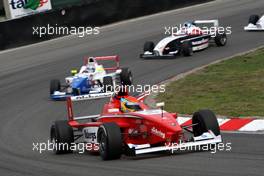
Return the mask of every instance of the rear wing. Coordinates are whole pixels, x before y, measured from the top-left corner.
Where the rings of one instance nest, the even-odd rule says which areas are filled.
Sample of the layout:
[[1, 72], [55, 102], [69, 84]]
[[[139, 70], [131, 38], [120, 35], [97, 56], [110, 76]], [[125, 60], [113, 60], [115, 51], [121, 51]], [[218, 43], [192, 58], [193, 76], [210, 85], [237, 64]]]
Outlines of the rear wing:
[[203, 24], [207, 25], [206, 24], [210, 25], [211, 24], [215, 27], [219, 27], [219, 21], [215, 19], [216, 20], [197, 20], [193, 21], [194, 25], [198, 25], [198, 26]]
[[[104, 66], [104, 68], [105, 70], [110, 71], [115, 71], [119, 69], [120, 69], [120, 61], [119, 56], [115, 55], [116, 56], [105, 56], [95, 57], [95, 60], [98, 61], [111, 61], [111, 60], [115, 62], [115, 65], [112, 67], [105, 68]], [[85, 66], [88, 62], [89, 57], [85, 57], [84, 60], [84, 64]]]
[[215, 35], [217, 32], [219, 28], [219, 21], [217, 20], [197, 20], [193, 21], [193, 24], [198, 27], [202, 30], [204, 34], [209, 34], [207, 35], [215, 36]]

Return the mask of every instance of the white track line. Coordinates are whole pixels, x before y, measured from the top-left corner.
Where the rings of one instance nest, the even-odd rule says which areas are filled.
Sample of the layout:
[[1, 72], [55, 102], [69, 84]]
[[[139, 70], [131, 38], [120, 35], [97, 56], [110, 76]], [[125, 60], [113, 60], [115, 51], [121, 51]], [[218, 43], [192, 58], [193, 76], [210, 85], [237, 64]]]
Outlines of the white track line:
[[[229, 133], [236, 133], [253, 134], [264, 134], [264, 119], [255, 119], [239, 129], [240, 130], [234, 131], [224, 131], [222, 132]], [[220, 127], [224, 124], [233, 119], [225, 118], [219, 118], [217, 119]], [[180, 125], [186, 122], [192, 118], [190, 117], [178, 117], [177, 120]]]
[[254, 120], [246, 125], [239, 129], [239, 131], [251, 131], [249, 132], [254, 131], [264, 131], [264, 120], [258, 119], [260, 120]]

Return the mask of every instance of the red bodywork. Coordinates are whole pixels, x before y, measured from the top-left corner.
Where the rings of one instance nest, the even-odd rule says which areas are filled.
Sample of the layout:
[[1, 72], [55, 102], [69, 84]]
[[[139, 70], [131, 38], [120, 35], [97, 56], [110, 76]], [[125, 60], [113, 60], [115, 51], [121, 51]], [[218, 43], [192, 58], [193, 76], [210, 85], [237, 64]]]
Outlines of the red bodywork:
[[[157, 144], [163, 144], [167, 142], [172, 142], [177, 143], [182, 136], [183, 131], [181, 127], [177, 121], [177, 114], [173, 113], [169, 113], [160, 109], [151, 109], [140, 100], [138, 98], [134, 97], [125, 94], [123, 95], [117, 95], [114, 97], [112, 97], [110, 101], [104, 105], [103, 109], [100, 115], [95, 122], [80, 123], [74, 119], [72, 108], [72, 102], [70, 98], [67, 99], [67, 104], [69, 123], [70, 126], [80, 129], [86, 127], [98, 127], [102, 124], [108, 122], [115, 122], [120, 128], [123, 136], [124, 144], [149, 144], [153, 145]], [[126, 98], [133, 99], [139, 103], [142, 111], [126, 113], [121, 112], [120, 107], [120, 98]]]

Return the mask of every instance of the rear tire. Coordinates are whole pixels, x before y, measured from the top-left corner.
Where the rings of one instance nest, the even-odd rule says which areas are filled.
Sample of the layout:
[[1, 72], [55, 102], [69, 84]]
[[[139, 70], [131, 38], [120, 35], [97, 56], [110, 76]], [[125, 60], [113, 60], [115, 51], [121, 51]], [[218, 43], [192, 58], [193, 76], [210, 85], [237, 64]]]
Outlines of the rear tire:
[[60, 154], [71, 153], [72, 151], [70, 148], [72, 144], [74, 141], [74, 136], [72, 127], [67, 123], [69, 122], [65, 120], [61, 120], [59, 121], [55, 121], [55, 123], [51, 126], [50, 135], [50, 139], [53, 143], [53, 150], [55, 154]]
[[113, 89], [113, 80], [111, 76], [107, 76], [103, 78], [103, 85], [104, 87], [103, 88], [105, 92], [111, 91], [112, 93]]
[[193, 117], [192, 118], [192, 124], [198, 124], [193, 126], [193, 132], [195, 137], [198, 136], [202, 135], [204, 132], [208, 132], [208, 130], [211, 130], [216, 136], [220, 135], [220, 130], [218, 122], [216, 117], [214, 113], [210, 110], [201, 110], [199, 111], [194, 113]]
[[260, 19], [259, 15], [251, 15], [249, 19], [249, 23], [256, 25], [256, 24], [259, 20]]
[[193, 51], [191, 43], [188, 41], [186, 41], [182, 43], [181, 47], [182, 51], [181, 49], [183, 56], [187, 56], [185, 57], [189, 56], [192, 56], [193, 55]]
[[124, 68], [120, 69], [122, 70], [120, 74], [121, 85], [122, 84], [124, 86], [128, 85], [132, 85], [133, 78], [132, 73], [129, 69], [130, 68]]
[[98, 135], [99, 151], [100, 155], [103, 160], [109, 160], [118, 159], [121, 157], [122, 153], [122, 137], [120, 128], [116, 123], [110, 122], [112, 123], [105, 123], [100, 126], [98, 132], [97, 137]]
[[155, 47], [155, 46], [154, 42], [148, 41], [149, 42], [145, 42], [143, 50], [144, 50], [144, 52], [148, 51], [149, 52], [153, 52], [153, 51]]
[[217, 46], [225, 46], [227, 42], [227, 37], [225, 33], [221, 34], [217, 33], [215, 37], [215, 42]]
[[76, 88], [72, 88], [72, 94], [75, 96], [81, 95], [80, 90]]
[[59, 80], [58, 79], [54, 79], [50, 81], [50, 93], [51, 95], [54, 94], [55, 91], [60, 91], [61, 89], [61, 85]]

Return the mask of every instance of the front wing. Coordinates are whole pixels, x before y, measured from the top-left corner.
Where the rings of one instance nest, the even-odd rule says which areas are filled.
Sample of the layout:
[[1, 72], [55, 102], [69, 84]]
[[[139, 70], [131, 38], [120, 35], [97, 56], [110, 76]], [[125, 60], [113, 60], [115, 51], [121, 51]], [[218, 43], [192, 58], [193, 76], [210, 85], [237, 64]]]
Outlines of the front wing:
[[73, 101], [84, 100], [88, 100], [104, 98], [111, 97], [113, 94], [113, 92], [99, 93], [86, 94], [75, 96], [71, 94], [67, 94], [63, 92], [59, 92], [61, 93], [53, 94], [51, 95], [51, 99], [54, 100], [58, 100], [56, 101], [62, 100], [66, 100], [69, 96]]
[[174, 54], [163, 55], [161, 56], [162, 55], [148, 54], [140, 54], [140, 58], [147, 59], [172, 59], [176, 57], [176, 55]]
[[[184, 148], [185, 149], [186, 149], [199, 146], [211, 144], [217, 144], [222, 142], [222, 138], [221, 135], [216, 136], [212, 133], [214, 132], [209, 131], [208, 133], [205, 133], [198, 137], [194, 138], [194, 141], [192, 142], [177, 143], [177, 144], [165, 146], [152, 147], [151, 148], [149, 144], [137, 145], [132, 144], [128, 144], [129, 148], [132, 149], [134, 154], [137, 155], [149, 153], [159, 152], [164, 151], [170, 151], [173, 153], [174, 151], [178, 151]], [[205, 136], [206, 136], [206, 138], [202, 137]]]
[[264, 26], [263, 26], [259, 24], [253, 25], [255, 24], [249, 24], [243, 28], [245, 29], [243, 30], [248, 31], [264, 31]]

